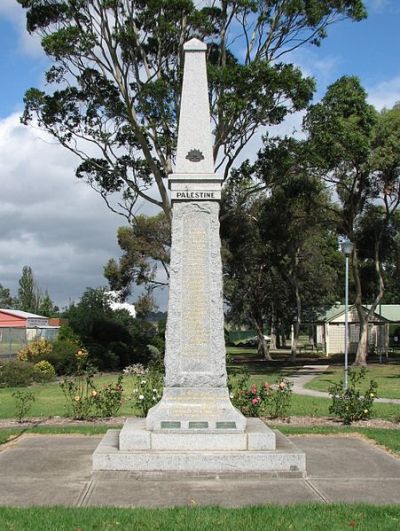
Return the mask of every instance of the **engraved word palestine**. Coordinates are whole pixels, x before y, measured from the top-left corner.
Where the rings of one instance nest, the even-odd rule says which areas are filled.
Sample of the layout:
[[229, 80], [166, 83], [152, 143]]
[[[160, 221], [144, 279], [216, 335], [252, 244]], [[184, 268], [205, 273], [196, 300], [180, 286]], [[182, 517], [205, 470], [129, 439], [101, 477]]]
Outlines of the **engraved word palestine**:
[[212, 199], [216, 198], [213, 191], [190, 191], [192, 192], [187, 191], [183, 191], [179, 192], [180, 191], [176, 192], [176, 199]]

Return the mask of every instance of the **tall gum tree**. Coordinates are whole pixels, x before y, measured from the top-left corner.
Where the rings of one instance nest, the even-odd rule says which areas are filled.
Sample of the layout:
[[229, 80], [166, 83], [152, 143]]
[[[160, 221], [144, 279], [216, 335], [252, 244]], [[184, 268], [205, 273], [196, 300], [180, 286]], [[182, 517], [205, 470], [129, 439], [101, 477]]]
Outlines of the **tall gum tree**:
[[[399, 185], [400, 151], [399, 146], [400, 122], [398, 116], [398, 107], [390, 111], [385, 110], [379, 114], [367, 101], [367, 94], [356, 77], [343, 77], [327, 88], [327, 92], [321, 102], [311, 107], [304, 122], [312, 149], [312, 170], [334, 189], [336, 197], [336, 206], [333, 210], [337, 218], [339, 233], [350, 239], [354, 245], [352, 256], [352, 269], [355, 288], [355, 301], [360, 324], [360, 334], [355, 361], [355, 365], [366, 365], [368, 350], [368, 326], [384, 294], [384, 281], [382, 269], [382, 245], [388, 233], [388, 228], [399, 204]], [[375, 287], [369, 311], [365, 311], [365, 291], [361, 276], [361, 260], [363, 254], [372, 260], [375, 271]], [[370, 234], [371, 250], [360, 253], [362, 243], [365, 239], [365, 216], [374, 214], [374, 229]]]
[[293, 339], [291, 347], [291, 356], [295, 361], [298, 351], [298, 344], [303, 315], [305, 311], [309, 313], [318, 306], [327, 302], [335, 285], [335, 272], [332, 263], [331, 253], [327, 252], [333, 227], [331, 216], [326, 214], [330, 203], [321, 181], [308, 173], [308, 146], [307, 142], [289, 138], [265, 138], [263, 147], [254, 166], [255, 175], [264, 182], [270, 194], [263, 204], [262, 227], [263, 240], [271, 249], [272, 264], [281, 274], [289, 289], [291, 303], [286, 309], [287, 314], [293, 316]]
[[48, 91], [31, 88], [25, 95], [25, 111], [21, 120], [26, 124], [33, 121], [46, 130], [81, 159], [75, 174], [101, 194], [110, 209], [134, 223], [133, 208], [139, 198], [163, 209], [168, 219], [172, 215], [165, 178], [173, 169], [179, 111], [184, 42], [193, 37], [203, 39], [208, 45], [208, 69], [214, 140], [214, 156], [217, 167], [226, 177], [240, 152], [259, 129], [282, 121], [287, 114], [305, 108], [312, 95], [314, 83], [286, 60], [289, 53], [306, 44], [319, 45], [331, 24], [346, 19], [358, 21], [367, 16], [363, 0], [250, 0], [195, 2], [183, 0], [17, 0], [26, 11], [28, 31], [39, 36], [52, 65], [46, 73]]

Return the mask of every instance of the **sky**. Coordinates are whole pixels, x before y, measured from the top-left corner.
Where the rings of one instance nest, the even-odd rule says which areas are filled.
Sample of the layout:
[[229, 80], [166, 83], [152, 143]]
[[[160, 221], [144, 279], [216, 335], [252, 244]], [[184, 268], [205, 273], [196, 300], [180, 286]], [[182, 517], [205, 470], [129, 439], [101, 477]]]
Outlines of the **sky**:
[[[21, 125], [19, 119], [23, 109], [24, 91], [33, 86], [42, 87], [47, 60], [41, 49], [40, 41], [26, 32], [24, 11], [15, 0], [0, 0], [0, 283], [16, 294], [22, 267], [30, 264], [41, 288], [47, 290], [54, 301], [61, 307], [78, 300], [86, 287], [104, 286], [103, 267], [110, 257], [118, 258], [119, 250], [116, 240], [116, 231], [124, 219], [109, 211], [101, 198], [90, 188], [74, 176], [78, 160], [39, 129]], [[357, 75], [368, 93], [369, 102], [379, 109], [391, 106], [400, 99], [400, 0], [367, 0], [368, 20], [359, 23], [343, 22], [330, 28], [327, 37], [319, 48], [309, 46], [296, 52], [291, 59], [307, 74], [315, 77], [317, 84], [315, 101], [322, 97], [328, 85], [343, 75]], [[289, 117], [284, 123], [274, 129], [274, 133], [289, 134], [301, 124], [301, 115]], [[243, 157], [254, 158], [259, 146], [256, 140], [247, 147]], [[159, 308], [165, 310], [166, 298], [166, 292], [159, 297]], [[146, 205], [141, 205], [141, 211], [146, 213]]]

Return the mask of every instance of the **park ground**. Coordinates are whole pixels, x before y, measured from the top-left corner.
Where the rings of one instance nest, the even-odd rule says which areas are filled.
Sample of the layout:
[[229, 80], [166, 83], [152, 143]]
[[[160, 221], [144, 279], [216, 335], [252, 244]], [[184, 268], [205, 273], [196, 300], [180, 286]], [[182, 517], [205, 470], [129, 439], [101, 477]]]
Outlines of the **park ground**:
[[[350, 504], [316, 504], [311, 500], [304, 503], [281, 507], [274, 504], [260, 505], [256, 498], [253, 506], [239, 508], [199, 507], [195, 501], [190, 506], [161, 509], [152, 508], [44, 507], [0, 507], [0, 521], [1, 529], [152, 529], [210, 529], [216, 526], [221, 529], [265, 528], [265, 522], [272, 529], [312, 530], [317, 529], [398, 529], [400, 525], [400, 505]], [[372, 420], [359, 422], [345, 428], [335, 419], [329, 416], [329, 398], [306, 396], [294, 394], [288, 420], [268, 422], [290, 437], [305, 437], [305, 443], [313, 437], [323, 437], [327, 445], [333, 437], [356, 437], [400, 460], [400, 405], [379, 403], [374, 404], [374, 414]], [[108, 421], [78, 422], [65, 417], [64, 398], [58, 382], [30, 386], [36, 397], [28, 422], [20, 424], [15, 421], [15, 407], [12, 395], [13, 389], [0, 389], [0, 448], [8, 448], [29, 441], [32, 433], [41, 436], [66, 436], [70, 434], [100, 436], [108, 429], [122, 424], [125, 416], [134, 414], [128, 403], [123, 404], [119, 417]], [[288, 362], [287, 351], [273, 352], [274, 362], [268, 362], [258, 359], [255, 349], [239, 347], [229, 347], [228, 369], [234, 372], [244, 367], [250, 372], [250, 383], [274, 382], [282, 376], [290, 378], [307, 365], [328, 365], [327, 369], [307, 383], [305, 387], [312, 390], [325, 392], [333, 382], [338, 382], [344, 373], [341, 356], [327, 359], [311, 352], [307, 353], [294, 364]], [[393, 357], [382, 364], [372, 358], [367, 377], [377, 380], [379, 397], [400, 399], [400, 357]], [[116, 380], [116, 374], [97, 375], [98, 383], [105, 384]], [[130, 379], [125, 378], [126, 395], [133, 389]], [[363, 491], [363, 485], [354, 483], [353, 488]], [[318, 520], [314, 517], [318, 510]]]

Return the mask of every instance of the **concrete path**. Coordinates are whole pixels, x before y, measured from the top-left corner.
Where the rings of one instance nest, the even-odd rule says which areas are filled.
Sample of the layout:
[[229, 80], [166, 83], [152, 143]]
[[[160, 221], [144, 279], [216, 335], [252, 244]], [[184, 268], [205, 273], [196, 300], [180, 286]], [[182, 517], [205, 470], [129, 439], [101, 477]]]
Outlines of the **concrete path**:
[[[304, 386], [310, 381], [318, 375], [325, 373], [329, 370], [329, 365], [307, 365], [287, 378], [293, 382], [293, 393], [301, 395], [317, 397], [330, 398], [328, 393], [305, 388]], [[400, 399], [378, 398], [374, 401], [380, 403], [400, 404]]]
[[228, 507], [275, 503], [280, 504], [290, 504], [302, 502], [365, 502], [375, 504], [400, 504], [400, 460], [361, 438], [332, 436], [308, 436], [292, 438], [297, 446], [307, 452], [307, 477], [273, 478], [261, 475], [251, 476], [235, 476], [181, 477], [171, 474], [146, 476], [125, 472], [103, 472], [91, 473], [91, 456], [101, 438], [78, 435], [25, 435], [13, 443], [0, 447], [0, 505], [17, 506], [47, 505], [145, 507], [216, 505]]

